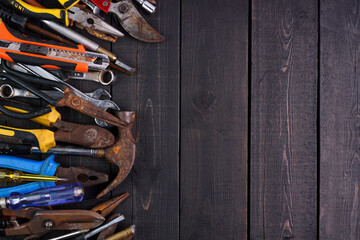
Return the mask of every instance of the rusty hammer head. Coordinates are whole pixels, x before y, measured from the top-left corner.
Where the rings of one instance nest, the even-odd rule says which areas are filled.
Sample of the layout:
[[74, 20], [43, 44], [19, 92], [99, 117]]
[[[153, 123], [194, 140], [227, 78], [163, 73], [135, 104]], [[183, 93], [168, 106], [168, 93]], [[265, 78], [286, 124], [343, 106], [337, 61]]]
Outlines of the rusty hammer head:
[[119, 185], [128, 175], [132, 168], [135, 159], [136, 143], [133, 137], [131, 132], [132, 128], [135, 118], [135, 113], [128, 111], [118, 111], [115, 115], [120, 119], [129, 124], [125, 127], [118, 127], [118, 135], [114, 145], [106, 149], [104, 157], [108, 162], [118, 166], [119, 170], [118, 174], [115, 178], [101, 193], [97, 195], [97, 199], [103, 196]]

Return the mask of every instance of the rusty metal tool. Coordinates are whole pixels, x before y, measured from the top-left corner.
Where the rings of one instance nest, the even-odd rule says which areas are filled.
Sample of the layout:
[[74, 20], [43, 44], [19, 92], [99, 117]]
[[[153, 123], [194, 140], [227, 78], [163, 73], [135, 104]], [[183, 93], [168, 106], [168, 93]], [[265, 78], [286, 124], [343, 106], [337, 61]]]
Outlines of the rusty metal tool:
[[125, 121], [130, 124], [125, 128], [118, 128], [118, 136], [114, 145], [106, 149], [100, 149], [93, 151], [88, 151], [85, 149], [76, 149], [74, 152], [73, 149], [63, 148], [54, 148], [49, 150], [49, 153], [55, 153], [76, 154], [81, 155], [90, 154], [94, 157], [103, 157], [109, 162], [117, 166], [118, 166], [119, 170], [117, 175], [113, 181], [99, 194], [97, 196], [98, 199], [109, 192], [117, 186], [126, 178], [130, 171], [134, 163], [135, 159], [135, 154], [136, 148], [135, 141], [132, 136], [131, 130], [135, 119], [135, 114], [132, 112], [116, 112], [117, 116]]
[[[89, 102], [102, 109], [106, 111], [109, 109], [114, 110], [116, 111], [121, 109], [112, 101], [110, 100], [103, 100], [91, 98], [87, 96], [83, 93], [71, 85], [42, 68], [38, 66], [27, 65], [19, 64], [15, 64], [27, 71], [27, 72], [32, 74], [36, 76], [40, 76], [49, 80], [50, 80], [63, 83], [63, 84], [71, 89], [74, 93], [76, 95]], [[105, 127], [111, 126], [111, 125], [105, 122], [95, 118], [95, 122], [100, 126]]]
[[[18, 210], [6, 209], [0, 209], [0, 215], [4, 220], [0, 222], [3, 226], [1, 233], [5, 236], [10, 236], [27, 235], [26, 239], [38, 238], [51, 231], [60, 230], [79, 230], [96, 228], [104, 222], [105, 218], [96, 212], [89, 210], [82, 210], [78, 209], [74, 210], [47, 210], [40, 208], [31, 207]], [[17, 219], [28, 220], [26, 223], [20, 223]]]
[[[55, 22], [47, 20], [41, 20], [42, 24], [43, 23], [48, 27], [65, 37], [79, 44], [81, 44], [86, 48], [92, 51], [95, 51], [99, 53], [107, 55], [111, 61], [110, 66], [123, 72], [128, 74], [132, 74], [135, 72], [135, 68], [133, 68], [120, 61], [117, 56], [113, 53], [103, 48], [97, 43], [85, 37], [69, 28]], [[42, 5], [36, 2], [32, 2], [31, 1], [32, 5], [39, 7], [43, 7]], [[28, 1], [30, 0], [25, 0]]]
[[[107, 216], [120, 204], [126, 199], [128, 198], [129, 194], [130, 193], [126, 193], [119, 196], [115, 197], [107, 201], [102, 203], [91, 209], [91, 211], [93, 211], [99, 214], [105, 218]], [[115, 218], [110, 217], [106, 223], [102, 226], [97, 229], [96, 229], [88, 234], [77, 237], [76, 240], [81, 239], [86, 239], [100, 232], [104, 232], [105, 231], [109, 228], [113, 228], [116, 223], [125, 218], [120, 214], [114, 214]], [[58, 237], [50, 239], [48, 240], [55, 240], [64, 239], [68, 236], [63, 235]], [[110, 224], [107, 224], [114, 219], [117, 218], [115, 221]], [[74, 233], [71, 233], [77, 235], [82, 234], [78, 232]]]
[[[135, 160], [136, 145], [136, 141], [133, 139], [131, 131], [135, 118], [135, 114], [132, 112], [120, 111], [115, 114], [127, 123], [129, 123], [127, 127], [123, 128], [118, 128], [118, 135], [114, 145], [106, 149], [92, 149], [68, 147], [55, 147], [48, 150], [47, 154], [83, 155], [97, 158], [105, 158], [108, 162], [118, 166], [119, 170], [117, 176], [113, 180], [96, 198], [100, 198], [109, 192], [117, 186], [127, 177], [131, 170]], [[9, 154], [14, 155], [19, 154], [42, 153], [39, 148], [30, 145], [8, 144], [0, 144], [0, 154]]]
[[[16, 71], [10, 68], [2, 60], [2, 67], [5, 71], [5, 73], [0, 73], [0, 77], [3, 77], [15, 83], [28, 90], [51, 105], [53, 106], [62, 107], [66, 106], [82, 113], [118, 127], [124, 127], [128, 124], [111, 114], [107, 112], [95, 105], [89, 102], [88, 100], [94, 101], [95, 99], [90, 98], [81, 92], [74, 88], [70, 88], [68, 83], [62, 82], [57, 82], [43, 78], [34, 76]], [[27, 82], [39, 83], [45, 85], [47, 85], [61, 89], [64, 93], [64, 97], [58, 100], [54, 100], [31, 85], [23, 81], [22, 79], [26, 79]]]
[[121, 0], [115, 3], [107, 0], [91, 0], [93, 4], [91, 4], [87, 1], [82, 1], [86, 4], [92, 9], [94, 4], [99, 8], [106, 13], [110, 13], [114, 14], [121, 25], [131, 36], [139, 40], [147, 42], [160, 42], [164, 40], [164, 37], [158, 33], [155, 29], [151, 27], [136, 9], [131, 0]]
[[[12, 85], [8, 84], [4, 84], [0, 85], [0, 97], [5, 99], [16, 98], [14, 97], [33, 98], [38, 98], [37, 96], [30, 92], [26, 90], [14, 87]], [[106, 90], [102, 89], [98, 89], [92, 92], [86, 93], [83, 94], [95, 99], [100, 99], [101, 97], [110, 98], [111, 98], [111, 96]], [[50, 97], [54, 99], [58, 99], [63, 97], [63, 93], [59, 91], [54, 91], [42, 90], [40, 91], [46, 94]]]
[[[105, 129], [94, 125], [84, 125], [62, 121], [60, 113], [53, 107], [51, 107], [51, 112], [33, 119], [31, 120], [48, 127], [56, 127], [58, 130], [54, 132], [46, 129], [21, 129], [3, 126], [0, 126], [0, 139], [4, 142], [27, 144], [31, 144], [40, 148], [44, 152], [51, 148], [56, 146], [56, 141], [71, 143], [93, 148], [104, 148], [114, 145], [115, 139], [112, 133]], [[30, 106], [16, 101], [4, 100], [0, 100], [0, 104], [6, 108], [14, 112], [31, 112], [33, 108]]]
[[[100, 149], [94, 150], [88, 149], [70, 148], [54, 147], [56, 148], [49, 149], [48, 153], [53, 154], [65, 154], [82, 155], [86, 155], [99, 158], [99, 157], [104, 158], [109, 162], [117, 166], [119, 170], [117, 176], [113, 180], [101, 193], [97, 195], [97, 199], [103, 196], [112, 190], [116, 187], [127, 177], [131, 170], [135, 160], [136, 145], [136, 141], [133, 139], [131, 131], [135, 118], [135, 114], [132, 112], [120, 111], [115, 114], [120, 118], [130, 124], [125, 128], [118, 128], [118, 135], [114, 145], [106, 149]], [[33, 153], [37, 152], [36, 148], [31, 148]]]
[[100, 39], [112, 42], [116, 42], [118, 37], [122, 37], [125, 35], [114, 27], [107, 23], [101, 18], [96, 15], [90, 11], [86, 9], [86, 6], [84, 5], [77, 4], [69, 10], [69, 17], [75, 24], [75, 26], [81, 29], [85, 29], [88, 33]]
[[47, 187], [51, 187], [57, 185], [64, 185], [64, 184], [80, 182], [84, 187], [88, 187], [96, 185], [108, 181], [108, 175], [103, 173], [94, 171], [90, 169], [82, 167], [72, 167], [66, 168], [62, 167], [54, 161], [54, 155], [49, 156], [49, 157], [42, 161], [38, 161], [34, 160], [17, 157], [13, 156], [1, 155], [0, 158], [0, 167], [5, 168], [12, 169], [34, 174], [50, 176], [56, 176], [60, 178], [66, 179], [66, 181], [56, 182], [36, 182], [28, 183], [12, 187], [5, 188], [1, 188], [0, 195], [2, 197], [8, 196], [13, 192], [26, 193], [34, 191], [41, 188]]

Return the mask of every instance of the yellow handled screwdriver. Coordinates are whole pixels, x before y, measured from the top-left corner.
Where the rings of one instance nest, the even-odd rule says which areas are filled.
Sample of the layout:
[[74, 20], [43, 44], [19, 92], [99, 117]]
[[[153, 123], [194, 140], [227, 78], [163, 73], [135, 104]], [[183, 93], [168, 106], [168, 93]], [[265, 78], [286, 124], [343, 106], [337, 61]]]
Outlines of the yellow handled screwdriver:
[[67, 181], [67, 179], [63, 178], [59, 178], [56, 176], [50, 176], [33, 174], [23, 173], [22, 171], [5, 169], [4, 168], [0, 168], [0, 182], [13, 182], [32, 181], [48, 181], [52, 182], [63, 181]]

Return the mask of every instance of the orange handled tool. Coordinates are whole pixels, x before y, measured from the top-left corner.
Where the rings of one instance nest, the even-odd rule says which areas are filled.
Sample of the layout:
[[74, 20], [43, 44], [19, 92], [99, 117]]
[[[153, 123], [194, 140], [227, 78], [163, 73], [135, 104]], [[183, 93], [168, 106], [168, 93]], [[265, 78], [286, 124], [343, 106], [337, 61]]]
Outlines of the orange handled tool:
[[43, 41], [29, 37], [13, 29], [7, 25], [0, 18], [0, 58], [7, 60], [11, 62], [16, 62], [40, 66], [48, 68], [63, 69], [86, 72], [89, 70], [105, 70], [109, 65], [109, 58], [103, 54], [91, 52], [87, 52], [82, 45], [75, 46], [71, 45], [66, 45], [50, 41]]

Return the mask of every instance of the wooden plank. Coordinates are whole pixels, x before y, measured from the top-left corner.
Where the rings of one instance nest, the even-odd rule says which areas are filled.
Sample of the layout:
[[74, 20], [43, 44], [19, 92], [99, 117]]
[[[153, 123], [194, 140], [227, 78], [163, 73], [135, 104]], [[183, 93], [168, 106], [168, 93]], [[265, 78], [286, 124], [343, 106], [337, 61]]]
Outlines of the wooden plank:
[[248, 103], [248, 1], [236, 1], [226, 0], [222, 1], [188, 0], [182, 0], [182, 31], [181, 92], [181, 196], [180, 239], [247, 239], [247, 201]]
[[294, 1], [270, 1], [254, 0], [252, 7], [252, 64], [251, 127], [251, 151], [250, 210], [250, 239], [284, 239], [292, 236], [298, 239], [315, 239], [317, 235], [317, 138], [316, 130], [317, 104], [317, 2], [308, 0]]
[[321, 1], [320, 28], [320, 84], [320, 134], [320, 223], [320, 239], [360, 239], [359, 222], [360, 217], [359, 198], [360, 165], [359, 154], [359, 121], [360, 117], [359, 110], [360, 103], [359, 96], [360, 91], [359, 86], [358, 67], [359, 45], [360, 45], [358, 21], [359, 15], [359, 4], [355, 1], [349, 1], [345, 5], [335, 0]]
[[142, 14], [155, 29], [165, 35], [165, 41], [161, 43], [150, 43], [138, 42], [138, 51], [132, 54], [137, 54], [136, 95], [130, 96], [136, 99], [137, 107], [137, 121], [136, 125], [138, 141], [137, 154], [132, 176], [133, 186], [133, 221], [137, 228], [136, 240], [178, 239], [179, 233], [179, 145], [179, 88], [180, 84], [179, 59], [180, 7], [180, 1], [157, 1], [157, 9], [155, 15], [147, 15], [141, 10]]

